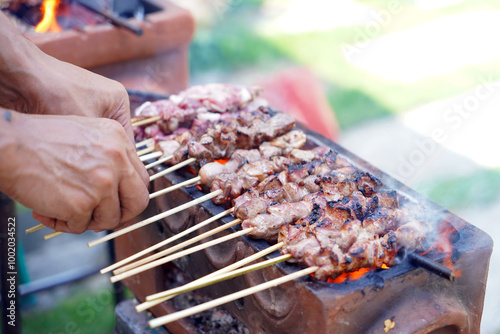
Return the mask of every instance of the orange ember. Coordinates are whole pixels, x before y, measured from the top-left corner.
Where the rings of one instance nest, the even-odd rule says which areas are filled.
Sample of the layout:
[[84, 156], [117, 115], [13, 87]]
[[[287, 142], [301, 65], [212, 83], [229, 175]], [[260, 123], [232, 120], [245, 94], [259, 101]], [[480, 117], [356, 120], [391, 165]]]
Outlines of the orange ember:
[[59, 0], [44, 0], [41, 9], [43, 13], [43, 18], [35, 28], [35, 32], [43, 33], [48, 31], [51, 32], [58, 32], [63, 29], [58, 25], [56, 18], [57, 14], [57, 9], [59, 5]]
[[[376, 268], [362, 268], [358, 270], [351, 272], [343, 273], [334, 279], [330, 278], [326, 279], [328, 283], [341, 283], [345, 281], [352, 281], [357, 280], [361, 278], [367, 273], [371, 271]], [[381, 269], [389, 269], [388, 265], [382, 264]], [[314, 273], [310, 276], [314, 277]]]
[[452, 270], [456, 277], [459, 277], [461, 274], [460, 270], [455, 269], [452, 261], [453, 247], [450, 238], [456, 230], [453, 226], [446, 221], [443, 221], [438, 228], [438, 232], [439, 236], [436, 241], [428, 250], [420, 254], [423, 255], [427, 254], [433, 250], [435, 250], [443, 254], [444, 258], [443, 263], [445, 267]]
[[188, 171], [193, 173], [193, 174], [197, 175], [196, 171], [192, 168], [189, 166], [186, 167]]
[[221, 164], [225, 164], [228, 160], [229, 162], [229, 158], [223, 158], [221, 159], [215, 159], [214, 161], [219, 163]]

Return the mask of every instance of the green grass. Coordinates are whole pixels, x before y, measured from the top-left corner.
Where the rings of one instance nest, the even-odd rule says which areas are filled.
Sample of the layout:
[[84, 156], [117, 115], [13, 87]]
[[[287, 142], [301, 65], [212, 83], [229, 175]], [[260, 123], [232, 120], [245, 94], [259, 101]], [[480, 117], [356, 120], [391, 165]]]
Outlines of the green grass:
[[22, 323], [23, 333], [30, 334], [39, 334], [43, 328], [43, 333], [50, 334], [63, 333], [98, 334], [112, 333], [114, 326], [115, 318], [114, 311], [115, 305], [113, 291], [110, 289], [101, 289], [97, 292], [89, 293], [80, 292], [66, 299], [53, 309], [44, 311], [39, 310], [25, 311], [22, 312]]
[[482, 170], [473, 174], [462, 177], [458, 177], [441, 180], [433, 180], [416, 186], [416, 190], [424, 194], [437, 203], [446, 208], [451, 209], [455, 209], [469, 207], [476, 207], [490, 204], [500, 197], [500, 171], [496, 170]]

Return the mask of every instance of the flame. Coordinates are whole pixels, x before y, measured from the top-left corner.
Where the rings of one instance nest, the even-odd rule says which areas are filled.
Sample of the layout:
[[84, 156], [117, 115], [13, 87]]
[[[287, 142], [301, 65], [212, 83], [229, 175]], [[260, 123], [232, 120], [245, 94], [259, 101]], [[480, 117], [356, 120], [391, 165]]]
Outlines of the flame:
[[63, 29], [58, 25], [56, 18], [57, 9], [59, 5], [59, 0], [44, 0], [41, 9], [43, 13], [43, 18], [35, 28], [35, 32], [43, 33], [48, 31], [53, 32], [58, 32]]
[[[366, 268], [361, 268], [358, 270], [352, 272], [348, 272], [340, 274], [340, 275], [333, 279], [334, 278], [329, 278], [327, 279], [327, 283], [341, 283], [345, 281], [352, 281], [357, 280], [361, 278], [367, 273], [377, 268], [364, 267]], [[387, 269], [391, 268], [386, 265], [387, 264], [382, 264], [381, 269]], [[315, 277], [313, 272], [310, 276]]]
[[435, 250], [443, 254], [444, 258], [443, 263], [445, 267], [452, 270], [456, 277], [460, 277], [461, 273], [460, 270], [455, 269], [453, 263], [452, 259], [453, 251], [453, 247], [450, 237], [457, 231], [451, 224], [446, 221], [443, 221], [438, 228], [438, 232], [439, 236], [436, 240], [434, 244], [426, 251], [420, 254], [425, 255], [429, 253], [433, 250]]

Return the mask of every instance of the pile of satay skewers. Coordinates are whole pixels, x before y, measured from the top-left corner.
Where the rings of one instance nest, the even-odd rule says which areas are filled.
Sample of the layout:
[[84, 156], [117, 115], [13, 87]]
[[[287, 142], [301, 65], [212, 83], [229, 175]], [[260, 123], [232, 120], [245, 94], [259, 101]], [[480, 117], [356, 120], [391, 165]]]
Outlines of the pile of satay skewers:
[[[206, 248], [244, 235], [269, 241], [273, 245], [258, 253], [184, 286], [148, 296], [145, 302], [136, 307], [137, 311], [144, 311], [181, 293], [219, 282], [284, 261], [295, 262], [308, 267], [294, 273], [189, 309], [151, 320], [150, 327], [156, 327], [257, 292], [311, 274], [321, 281], [363, 268], [391, 267], [398, 262], [397, 252], [424, 250], [433, 228], [418, 206], [387, 187], [375, 176], [356, 167], [348, 160], [327, 146], [304, 150], [306, 135], [295, 127], [295, 120], [289, 115], [271, 110], [265, 101], [259, 98], [259, 89], [228, 85], [215, 84], [193, 87], [166, 100], [146, 103], [139, 107], [134, 122], [138, 153], [143, 161], [158, 160], [147, 165], [148, 170], [163, 163], [171, 166], [149, 177], [151, 181], [187, 166], [197, 173], [196, 177], [151, 194], [151, 199], [183, 187], [197, 185], [210, 192], [185, 204], [116, 231], [89, 243], [89, 247], [102, 243], [211, 199], [215, 204], [232, 203], [231, 208], [176, 235], [103, 269], [101, 273], [113, 272], [111, 282], [116, 282]], [[236, 219], [193, 238], [148, 256], [152, 252], [171, 244], [183, 237], [229, 214], [233, 215]], [[186, 249], [190, 245], [239, 224], [242, 229], [223, 237]], [[252, 265], [247, 265], [277, 250], [283, 255]], [[438, 269], [453, 280], [453, 272], [437, 265]], [[36, 226], [26, 232], [32, 232], [44, 226]], [[49, 238], [61, 233], [55, 232], [44, 237]]]

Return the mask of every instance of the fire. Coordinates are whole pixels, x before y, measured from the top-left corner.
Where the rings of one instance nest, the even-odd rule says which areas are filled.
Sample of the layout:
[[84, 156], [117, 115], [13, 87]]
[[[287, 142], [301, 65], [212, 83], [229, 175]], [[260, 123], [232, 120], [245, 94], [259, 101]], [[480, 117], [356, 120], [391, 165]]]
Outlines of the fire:
[[452, 261], [453, 249], [452, 241], [450, 240], [452, 235], [457, 231], [451, 224], [446, 221], [443, 221], [438, 228], [438, 232], [439, 236], [436, 241], [428, 250], [420, 254], [425, 255], [429, 253], [433, 250], [435, 250], [443, 254], [444, 258], [443, 263], [445, 267], [452, 270], [456, 277], [459, 277], [461, 274], [460, 270], [455, 269]]
[[[352, 281], [357, 280], [361, 278], [367, 273], [377, 268], [373, 268], [367, 267], [365, 268], [361, 268], [358, 270], [352, 272], [348, 272], [340, 274], [340, 275], [333, 279], [328, 277], [327, 282], [330, 283], [341, 283], [345, 281]], [[382, 264], [381, 269], [388, 269], [391, 268], [384, 264]], [[314, 273], [310, 275], [314, 278]]]
[[51, 32], [58, 32], [62, 30], [62, 29], [58, 24], [56, 19], [57, 9], [59, 5], [59, 0], [44, 0], [41, 9], [43, 13], [43, 18], [35, 28], [35, 32], [43, 33], [48, 31]]

